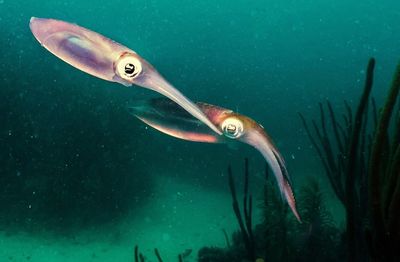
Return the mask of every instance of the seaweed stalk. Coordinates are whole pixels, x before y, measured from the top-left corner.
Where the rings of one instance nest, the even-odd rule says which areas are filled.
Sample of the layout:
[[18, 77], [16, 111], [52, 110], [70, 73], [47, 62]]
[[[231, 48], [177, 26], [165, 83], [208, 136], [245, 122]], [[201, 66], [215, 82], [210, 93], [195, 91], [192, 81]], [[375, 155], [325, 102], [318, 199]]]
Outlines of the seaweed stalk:
[[231, 246], [227, 232], [225, 229], [222, 229], [222, 230], [225, 240], [228, 250]]
[[[322, 164], [323, 164], [324, 168], [333, 190], [335, 194], [342, 203], [344, 204], [344, 196], [342, 191], [342, 187], [338, 184], [341, 180], [336, 178], [339, 176], [333, 174], [335, 171], [331, 169], [331, 165], [329, 163], [334, 163], [334, 160], [332, 160], [328, 161], [329, 156], [325, 155], [326, 157], [323, 156], [322, 150], [314, 138], [311, 133], [304, 117], [301, 113], [297, 113], [300, 117], [308, 137], [313, 146], [317, 152], [318, 155]], [[315, 121], [312, 121], [312, 123], [316, 132], [317, 136], [317, 137], [322, 145], [323, 144], [323, 140], [320, 133]], [[326, 153], [325, 148], [324, 146], [323, 148], [325, 153]], [[336, 171], [341, 170], [336, 168], [335, 167]]]
[[157, 248], [155, 248], [154, 251], [157, 258], [159, 262], [163, 262], [163, 261], [159, 252]]
[[392, 163], [391, 167], [388, 170], [386, 186], [385, 191], [383, 209], [384, 207], [384, 216], [387, 217], [389, 211], [389, 207], [398, 181], [400, 179], [399, 175], [400, 171], [398, 165], [400, 165], [399, 161], [400, 155], [400, 119], [397, 115], [395, 130], [392, 143], [391, 161]]
[[[398, 221], [400, 216], [400, 145], [399, 145], [393, 158], [393, 160], [391, 168], [391, 177], [392, 183], [396, 186], [394, 192], [386, 192], [391, 195], [389, 197], [391, 200], [390, 204], [388, 207], [388, 229], [389, 229], [393, 232], [397, 232], [399, 235], [400, 225]], [[396, 225], [397, 222], [397, 227]]]
[[373, 225], [378, 232], [383, 233], [384, 229], [383, 212], [381, 204], [380, 179], [380, 171], [382, 163], [382, 155], [387, 138], [387, 131], [392, 113], [400, 88], [400, 64], [396, 67], [396, 72], [394, 76], [387, 100], [382, 110], [379, 120], [374, 139], [372, 147], [369, 169], [369, 195]]
[[[134, 262], [145, 262], [146, 260], [143, 254], [139, 252], [138, 245], [135, 245], [134, 250]], [[163, 260], [160, 254], [158, 249], [156, 248], [155, 247], [154, 252], [158, 262], [163, 262]], [[183, 257], [186, 255], [182, 254], [179, 254], [178, 256], [178, 260], [179, 262], [183, 262]], [[190, 252], [189, 253], [190, 255]]]
[[134, 250], [134, 254], [135, 262], [139, 262], [139, 258], [138, 245], [135, 245]]
[[335, 115], [333, 110], [332, 107], [331, 103], [327, 100], [327, 105], [329, 113], [331, 118], [331, 122], [333, 123], [333, 128], [336, 139], [336, 142], [338, 146], [340, 152], [344, 152], [344, 149], [342, 141], [339, 134], [338, 127], [338, 123], [337, 123]]
[[245, 162], [245, 182], [243, 206], [244, 209], [243, 214], [245, 220], [244, 222], [241, 214], [237, 198], [236, 189], [234, 183], [232, 171], [231, 167], [229, 165], [228, 169], [229, 185], [233, 202], [232, 203], [233, 209], [238, 222], [245, 246], [247, 253], [248, 257], [251, 261], [255, 261], [255, 252], [254, 239], [252, 231], [251, 215], [252, 211], [252, 197], [248, 195], [248, 179], [249, 175], [248, 168], [248, 160], [246, 157]]
[[373, 73], [375, 61], [372, 57], [368, 64], [365, 84], [364, 91], [361, 98], [356, 114], [353, 128], [352, 133], [348, 155], [348, 161], [346, 173], [346, 209], [347, 223], [348, 253], [348, 261], [355, 261], [357, 254], [358, 250], [357, 249], [356, 232], [355, 225], [356, 227], [355, 210], [356, 202], [355, 181], [356, 177], [355, 175], [356, 163], [359, 140], [362, 124], [363, 117], [369, 98], [370, 93], [372, 88], [373, 78]]
[[[249, 183], [249, 162], [248, 158], [245, 158], [245, 170], [244, 175], [245, 173], [244, 194], [244, 201], [243, 208], [245, 221], [246, 229], [249, 235], [250, 247], [254, 249], [254, 239], [252, 229], [252, 197], [251, 193], [250, 196], [248, 191]], [[251, 252], [254, 253], [254, 251]]]
[[231, 166], [229, 166], [228, 169], [229, 185], [231, 193], [232, 199], [232, 206], [239, 225], [243, 240], [247, 250], [249, 250], [249, 245], [250, 247], [249, 241], [249, 237], [244, 224], [243, 219], [241, 215], [239, 205], [237, 199], [236, 189], [234, 185], [234, 183]]

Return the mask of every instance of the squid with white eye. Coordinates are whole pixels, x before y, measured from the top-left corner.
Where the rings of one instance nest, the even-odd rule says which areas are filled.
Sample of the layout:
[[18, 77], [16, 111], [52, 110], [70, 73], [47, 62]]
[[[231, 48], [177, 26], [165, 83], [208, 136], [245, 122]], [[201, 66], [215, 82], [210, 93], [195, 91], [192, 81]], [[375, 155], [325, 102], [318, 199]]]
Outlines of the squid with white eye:
[[127, 81], [129, 81], [139, 76], [139, 75], [142, 71], [142, 65], [139, 59], [130, 54], [126, 54], [122, 56], [121, 56], [116, 63], [116, 74], [123, 79]]
[[221, 125], [222, 131], [225, 136], [229, 138], [236, 139], [243, 135], [243, 124], [239, 119], [235, 118], [228, 118], [224, 120]]
[[76, 68], [96, 77], [109, 81], [116, 82], [127, 86], [136, 85], [153, 90], [167, 97], [177, 103], [190, 114], [220, 135], [221, 131], [211, 122], [197, 106], [163, 78], [149, 63], [132, 50], [102, 35], [77, 25], [58, 20], [31, 17], [30, 22], [30, 29], [37, 40], [49, 51], [62, 60]]
[[137, 101], [128, 108], [129, 112], [150, 126], [164, 133], [177, 138], [190, 141], [213, 143], [226, 143], [233, 140], [239, 141], [250, 145], [257, 149], [263, 156], [271, 168], [273, 172], [282, 195], [288, 204], [296, 218], [300, 221], [300, 217], [297, 211], [295, 198], [290, 181], [287, 169], [283, 158], [262, 126], [250, 118], [227, 109], [213, 105], [198, 102], [197, 105], [202, 111], [220, 130], [225, 136], [219, 136], [209, 128], [186, 112], [178, 105], [169, 99], [163, 98]]

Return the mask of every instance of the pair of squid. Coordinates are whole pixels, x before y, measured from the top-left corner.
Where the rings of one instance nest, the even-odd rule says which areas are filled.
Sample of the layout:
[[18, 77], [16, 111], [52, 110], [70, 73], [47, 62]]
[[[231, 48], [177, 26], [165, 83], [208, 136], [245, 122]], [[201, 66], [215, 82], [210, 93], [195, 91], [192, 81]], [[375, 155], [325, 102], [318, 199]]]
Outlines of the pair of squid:
[[264, 157], [270, 166], [273, 172], [282, 195], [299, 221], [300, 217], [296, 209], [296, 203], [283, 157], [276, 148], [262, 126], [250, 118], [227, 109], [213, 105], [199, 102], [195, 103], [186, 97], [160, 75], [153, 66], [132, 50], [116, 42], [97, 33], [77, 25], [58, 20], [31, 17], [30, 28], [33, 34], [43, 47], [65, 62], [89, 74], [105, 80], [119, 83], [128, 86], [135, 85], [150, 89], [166, 96], [161, 98], [139, 101], [129, 107], [129, 112], [150, 126], [166, 134], [180, 139], [199, 142], [218, 143], [223, 143], [233, 139], [246, 143], [256, 148]]

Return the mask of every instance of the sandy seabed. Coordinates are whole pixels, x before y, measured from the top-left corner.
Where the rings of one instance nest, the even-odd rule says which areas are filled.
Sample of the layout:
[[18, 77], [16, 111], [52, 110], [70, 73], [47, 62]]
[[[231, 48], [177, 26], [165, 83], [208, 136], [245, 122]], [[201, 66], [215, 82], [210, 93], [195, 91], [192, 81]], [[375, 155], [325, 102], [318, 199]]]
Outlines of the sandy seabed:
[[136, 214], [132, 214], [122, 222], [103, 232], [93, 232], [89, 230], [80, 234], [74, 238], [69, 237], [64, 239], [59, 237], [55, 238], [37, 237], [21, 233], [15, 235], [5, 234], [0, 234], [0, 261], [64, 262], [89, 261], [133, 261], [133, 254], [134, 246], [138, 245], [141, 252], [151, 261], [157, 261], [154, 255], [154, 248], [157, 247], [165, 261], [178, 261], [177, 255], [191, 248], [192, 252], [184, 261], [195, 261], [198, 249], [204, 246], [226, 246], [222, 229], [226, 229], [229, 235], [238, 227], [231, 208], [231, 199], [228, 189], [224, 192], [208, 191], [203, 187], [197, 187], [191, 184], [181, 182], [175, 179], [161, 177], [157, 179], [156, 194], [152, 200]]

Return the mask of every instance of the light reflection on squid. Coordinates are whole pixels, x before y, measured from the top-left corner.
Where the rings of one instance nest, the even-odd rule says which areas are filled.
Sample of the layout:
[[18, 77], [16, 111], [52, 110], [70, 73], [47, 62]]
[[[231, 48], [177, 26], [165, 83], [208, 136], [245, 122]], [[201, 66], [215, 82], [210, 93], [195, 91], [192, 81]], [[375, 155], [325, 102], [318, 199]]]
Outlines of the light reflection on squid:
[[220, 130], [215, 127], [198, 107], [169, 83], [145, 60], [132, 50], [116, 42], [97, 33], [77, 25], [58, 20], [32, 17], [30, 21], [30, 28], [34, 36], [40, 42], [42, 46], [62, 60], [75, 67], [89, 74], [105, 80], [119, 83], [129, 87], [133, 84], [147, 88], [162, 94], [174, 101], [196, 118], [208, 126], [220, 135]]
[[219, 136], [200, 121], [194, 118], [171, 100], [164, 98], [158, 98], [154, 99], [137, 101], [128, 108], [129, 112], [150, 126], [166, 134], [180, 139], [198, 142], [219, 143], [224, 143], [232, 139], [246, 143], [256, 148], [263, 156], [271, 167], [281, 192], [296, 217], [300, 222], [300, 217], [297, 211], [295, 199], [292, 189], [285, 163], [283, 158], [262, 126], [250, 118], [241, 114], [235, 113], [231, 110], [208, 104], [198, 102], [197, 105], [217, 128], [225, 135]]

